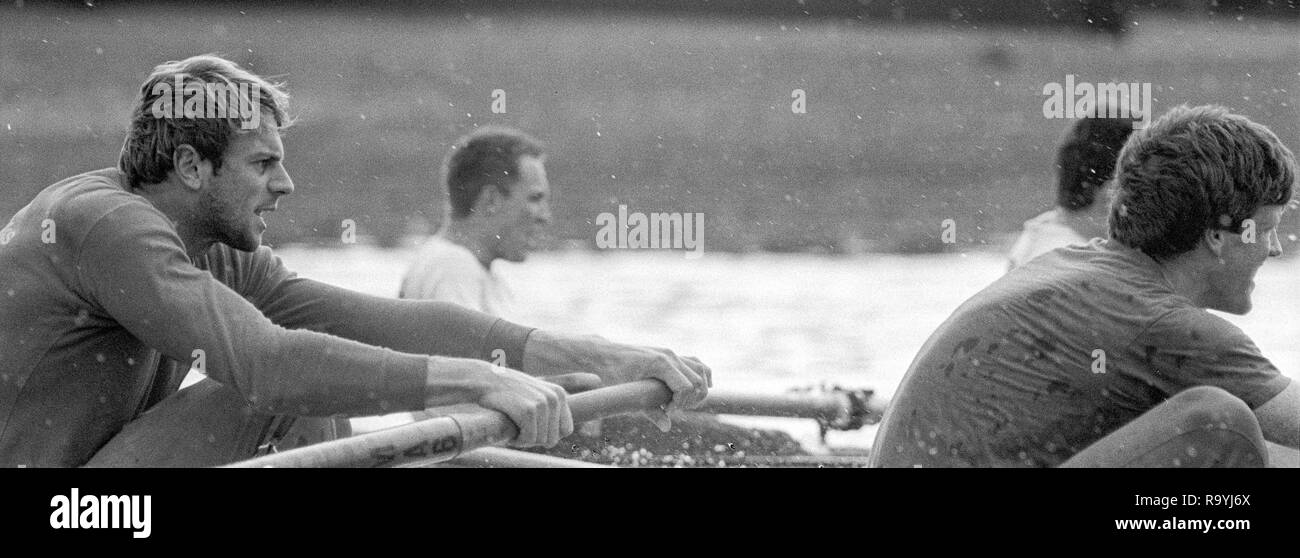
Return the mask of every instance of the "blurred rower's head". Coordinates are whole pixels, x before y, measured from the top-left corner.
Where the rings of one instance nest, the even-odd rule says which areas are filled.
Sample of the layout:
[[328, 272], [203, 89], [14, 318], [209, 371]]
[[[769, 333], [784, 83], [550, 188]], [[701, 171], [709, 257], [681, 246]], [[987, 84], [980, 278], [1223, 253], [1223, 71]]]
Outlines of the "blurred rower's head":
[[529, 252], [536, 247], [552, 217], [549, 205], [550, 189], [544, 165], [544, 152], [540, 143], [522, 132], [507, 128], [491, 127], [478, 130], [458, 140], [446, 158], [443, 170], [450, 208], [450, 217], [455, 225], [481, 232], [482, 248], [488, 252], [488, 261], [498, 258], [514, 262], [525, 260]]
[[202, 55], [158, 65], [141, 87], [118, 164], [130, 188], [143, 188], [170, 182], [188, 201], [190, 209], [181, 217], [190, 221], [177, 224], [203, 240], [220, 242], [244, 251], [255, 251], [267, 226], [261, 215], [275, 210], [279, 197], [293, 192], [293, 183], [282, 164], [284, 151], [279, 132], [292, 124], [287, 112], [288, 96], [281, 87], [243, 69], [234, 63], [214, 55]]
[[1096, 117], [1078, 119], [1067, 132], [1057, 151], [1058, 182], [1057, 205], [1073, 212], [1083, 211], [1093, 207], [1099, 194], [1112, 176], [1118, 155], [1133, 130], [1133, 123], [1138, 119], [1116, 116], [1123, 107], [1110, 107], [1101, 105], [1096, 108]]
[[1134, 135], [1121, 152], [1116, 171], [1116, 194], [1111, 207], [1109, 226], [1111, 239], [1140, 251], [1166, 266], [1172, 263], [1191, 272], [1203, 287], [1197, 302], [1204, 307], [1242, 315], [1250, 310], [1255, 273], [1267, 258], [1282, 255], [1277, 228], [1287, 206], [1291, 202], [1297, 178], [1296, 158], [1269, 128], [1217, 106], [1179, 106]]

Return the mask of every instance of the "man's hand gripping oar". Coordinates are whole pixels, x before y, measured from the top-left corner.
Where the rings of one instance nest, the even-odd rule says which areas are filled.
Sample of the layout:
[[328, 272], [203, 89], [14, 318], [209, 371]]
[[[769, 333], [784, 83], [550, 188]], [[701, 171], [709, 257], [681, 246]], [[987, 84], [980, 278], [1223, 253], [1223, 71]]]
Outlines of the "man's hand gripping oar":
[[[516, 438], [520, 431], [511, 419], [501, 412], [472, 406], [457, 406], [460, 410], [426, 420], [352, 437], [291, 450], [233, 464], [227, 467], [251, 468], [270, 467], [370, 467], [395, 465], [414, 460], [429, 462], [449, 460], [465, 452], [486, 446], [503, 444]], [[659, 408], [670, 403], [671, 393], [662, 381], [654, 380], [641, 380], [567, 396], [567, 401], [573, 420], [578, 422]]]
[[642, 379], [658, 379], [672, 391], [672, 399], [663, 406], [645, 409], [644, 414], [662, 431], [667, 432], [671, 427], [668, 413], [698, 407], [704, 400], [713, 384], [711, 370], [697, 358], [677, 355], [672, 350], [614, 343], [595, 335], [571, 336], [539, 330], [530, 335], [524, 357], [524, 369], [531, 375], [547, 379], [576, 372], [591, 372], [600, 376], [604, 387]]

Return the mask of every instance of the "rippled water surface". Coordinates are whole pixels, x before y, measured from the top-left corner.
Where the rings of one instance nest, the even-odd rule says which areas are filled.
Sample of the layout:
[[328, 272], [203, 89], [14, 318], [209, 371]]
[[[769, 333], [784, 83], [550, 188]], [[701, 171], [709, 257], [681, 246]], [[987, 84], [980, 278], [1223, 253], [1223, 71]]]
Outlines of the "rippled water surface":
[[[771, 393], [826, 383], [892, 394], [922, 343], [959, 304], [1001, 275], [1006, 265], [1002, 255], [989, 253], [914, 256], [880, 255], [834, 258], [814, 255], [736, 254], [707, 253], [699, 259], [685, 259], [679, 252], [564, 252], [535, 253], [525, 264], [505, 265], [519, 305], [515, 320], [528, 325], [584, 333], [597, 333], [614, 340], [661, 346], [702, 358], [714, 371], [716, 388]], [[1272, 261], [1260, 270], [1255, 293], [1255, 310], [1248, 316], [1224, 316], [1243, 329], [1284, 373], [1300, 378], [1300, 259]], [[414, 249], [381, 250], [363, 246], [335, 249], [290, 246], [276, 250], [288, 266], [301, 275], [373, 294], [394, 296]], [[744, 423], [787, 430], [807, 445], [817, 445], [816, 427], [809, 420], [747, 419]], [[830, 445], [870, 446], [873, 428], [851, 433], [831, 433]]]

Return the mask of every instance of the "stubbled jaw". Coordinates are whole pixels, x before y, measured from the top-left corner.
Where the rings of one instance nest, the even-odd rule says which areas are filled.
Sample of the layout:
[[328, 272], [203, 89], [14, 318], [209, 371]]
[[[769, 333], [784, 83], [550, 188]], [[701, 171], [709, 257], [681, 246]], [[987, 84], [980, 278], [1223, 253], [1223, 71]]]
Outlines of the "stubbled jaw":
[[271, 206], [263, 206], [256, 208], [253, 213], [256, 218], [261, 231], [267, 230], [267, 224], [265, 220], [265, 213], [276, 211], [276, 207], [273, 205]]

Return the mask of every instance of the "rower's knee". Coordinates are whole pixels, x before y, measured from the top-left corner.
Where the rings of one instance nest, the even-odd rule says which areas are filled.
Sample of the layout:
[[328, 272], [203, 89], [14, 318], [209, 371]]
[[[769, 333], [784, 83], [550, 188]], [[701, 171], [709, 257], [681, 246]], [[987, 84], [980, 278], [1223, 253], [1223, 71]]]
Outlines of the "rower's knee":
[[1185, 421], [1201, 425], [1211, 425], [1229, 427], [1242, 430], [1259, 430], [1259, 424], [1253, 412], [1244, 401], [1220, 388], [1211, 386], [1198, 386], [1179, 392], [1167, 402], [1179, 409]]
[[1186, 434], [1180, 438], [1189, 442], [1188, 457], [1194, 457], [1199, 446], [1205, 449], [1217, 448], [1213, 451], [1204, 451], [1203, 455], [1213, 461], [1227, 460], [1237, 466], [1262, 466], [1268, 462], [1268, 452], [1257, 417], [1244, 401], [1220, 388], [1209, 386], [1198, 386], [1179, 393], [1167, 402], [1177, 408], [1178, 428]]

